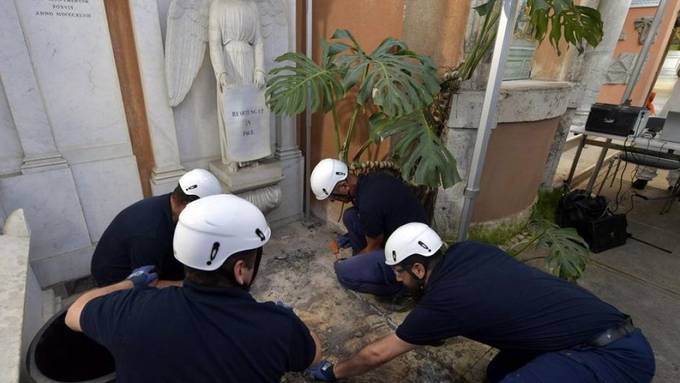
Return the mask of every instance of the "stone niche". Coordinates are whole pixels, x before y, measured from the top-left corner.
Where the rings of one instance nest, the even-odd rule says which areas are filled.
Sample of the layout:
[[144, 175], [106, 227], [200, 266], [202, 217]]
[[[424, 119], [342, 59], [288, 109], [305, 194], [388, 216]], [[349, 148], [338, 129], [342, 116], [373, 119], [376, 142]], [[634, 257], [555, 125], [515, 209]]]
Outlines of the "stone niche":
[[[158, 82], [157, 86], [145, 86], [145, 98], [151, 97], [154, 101], [145, 100], [148, 113], [150, 108], [167, 110], [170, 116], [164, 124], [173, 127], [172, 132], [176, 137], [178, 156], [181, 166], [186, 169], [199, 167], [210, 169], [220, 180], [225, 191], [239, 195], [254, 203], [264, 211], [271, 224], [286, 222], [300, 218], [302, 213], [303, 179], [303, 163], [301, 153], [297, 145], [297, 135], [294, 118], [270, 115], [271, 156], [261, 160], [258, 164], [231, 172], [221, 164], [215, 77], [207, 44], [200, 66], [188, 92], [182, 101], [174, 107], [170, 106], [165, 78], [151, 79], [158, 70], [165, 74], [168, 48], [163, 50], [168, 38], [168, 17], [172, 17], [170, 10], [173, 3], [181, 0], [131, 0], [140, 67], [146, 62], [154, 62], [149, 67], [157, 71], [142, 71], [142, 82]], [[296, 2], [292, 0], [253, 0], [257, 6], [264, 45], [264, 60], [265, 72], [274, 67], [274, 59], [283, 53], [295, 50], [295, 26]], [[206, 5], [210, 1], [195, 1], [190, 7]], [[149, 46], [148, 41], [153, 41], [154, 46]]]
[[30, 263], [42, 287], [89, 274], [89, 265], [94, 245], [115, 214], [130, 203], [142, 197], [136, 160], [132, 152], [103, 2], [94, 0], [19, 0], [0, 2], [0, 94], [0, 142], [2, 165], [0, 169], [0, 204], [4, 216], [16, 209], [23, 208], [32, 232]]

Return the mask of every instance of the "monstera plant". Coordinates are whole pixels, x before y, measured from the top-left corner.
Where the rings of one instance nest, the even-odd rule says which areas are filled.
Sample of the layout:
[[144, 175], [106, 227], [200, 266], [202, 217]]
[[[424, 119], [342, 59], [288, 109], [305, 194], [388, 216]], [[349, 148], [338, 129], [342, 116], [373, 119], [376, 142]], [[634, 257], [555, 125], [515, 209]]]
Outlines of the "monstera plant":
[[[317, 64], [301, 53], [286, 53], [275, 60], [285, 64], [270, 71], [266, 93], [267, 102], [273, 113], [294, 115], [305, 111], [308, 106], [312, 112], [330, 113], [333, 117], [336, 146], [339, 159], [356, 165], [370, 146], [378, 147], [385, 138], [398, 137], [391, 149], [390, 160], [397, 164], [404, 179], [414, 184], [446, 188], [459, 181], [455, 160], [436, 133], [429, 117], [429, 108], [440, 89], [440, 80], [432, 59], [409, 50], [405, 43], [393, 38], [387, 38], [371, 52], [365, 51], [349, 31], [341, 29], [335, 32], [330, 41], [322, 41], [321, 61]], [[369, 136], [356, 151], [350, 153], [350, 145], [362, 121], [368, 121]], [[338, 105], [343, 101], [351, 103], [351, 116], [346, 129], [341, 129], [341, 121], [338, 115]]]

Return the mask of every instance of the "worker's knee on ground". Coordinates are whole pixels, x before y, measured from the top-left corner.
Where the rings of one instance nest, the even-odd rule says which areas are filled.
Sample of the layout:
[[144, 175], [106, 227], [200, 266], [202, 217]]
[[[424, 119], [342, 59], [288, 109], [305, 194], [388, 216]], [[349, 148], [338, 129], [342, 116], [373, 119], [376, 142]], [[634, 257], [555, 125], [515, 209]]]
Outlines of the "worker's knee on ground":
[[350, 267], [349, 263], [341, 260], [334, 264], [336, 276], [340, 284], [344, 287], [350, 289], [356, 289], [359, 282], [352, 278], [352, 274], [355, 274], [352, 267]]

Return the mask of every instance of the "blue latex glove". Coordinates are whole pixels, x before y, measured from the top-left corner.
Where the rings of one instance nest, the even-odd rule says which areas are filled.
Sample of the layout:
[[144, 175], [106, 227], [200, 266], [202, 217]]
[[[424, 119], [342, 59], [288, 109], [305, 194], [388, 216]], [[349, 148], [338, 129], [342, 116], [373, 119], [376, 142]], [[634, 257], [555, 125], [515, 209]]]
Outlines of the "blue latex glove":
[[125, 279], [131, 280], [135, 288], [146, 286], [158, 279], [158, 274], [154, 272], [155, 266], [153, 265], [145, 265], [147, 266], [142, 266], [133, 270], [131, 274]]
[[335, 375], [333, 371], [333, 364], [327, 360], [322, 360], [318, 365], [308, 368], [307, 371], [308, 373], [313, 379], [321, 381], [335, 381], [336, 379]]
[[344, 233], [346, 234], [340, 235], [337, 237], [336, 242], [339, 248], [347, 248], [351, 246], [351, 241], [349, 233]]

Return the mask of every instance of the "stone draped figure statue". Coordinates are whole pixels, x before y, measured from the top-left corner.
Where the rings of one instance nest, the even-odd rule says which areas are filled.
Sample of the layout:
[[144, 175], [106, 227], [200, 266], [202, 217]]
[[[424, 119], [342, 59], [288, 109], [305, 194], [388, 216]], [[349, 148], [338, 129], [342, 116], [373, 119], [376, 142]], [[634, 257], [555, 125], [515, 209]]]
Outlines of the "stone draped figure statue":
[[165, 44], [166, 76], [170, 106], [177, 106], [184, 100], [203, 62], [206, 49], [209, 46], [209, 54], [216, 81], [219, 134], [222, 162], [232, 170], [236, 170], [236, 163], [245, 160], [238, 158], [230, 158], [228, 147], [227, 133], [223, 117], [222, 98], [225, 89], [243, 85], [253, 85], [263, 89], [265, 82], [265, 63], [264, 40], [274, 29], [272, 25], [286, 23], [286, 9], [285, 0], [172, 0], [168, 11], [166, 39]]

